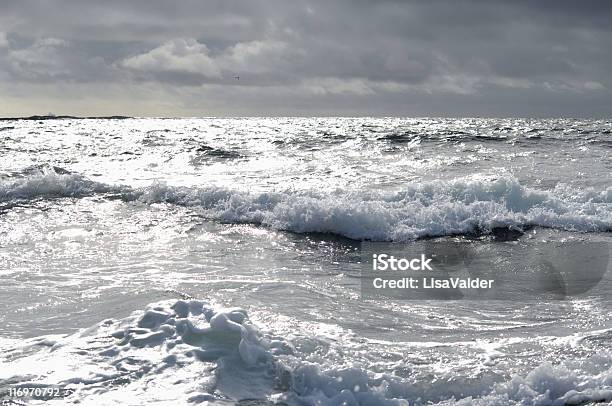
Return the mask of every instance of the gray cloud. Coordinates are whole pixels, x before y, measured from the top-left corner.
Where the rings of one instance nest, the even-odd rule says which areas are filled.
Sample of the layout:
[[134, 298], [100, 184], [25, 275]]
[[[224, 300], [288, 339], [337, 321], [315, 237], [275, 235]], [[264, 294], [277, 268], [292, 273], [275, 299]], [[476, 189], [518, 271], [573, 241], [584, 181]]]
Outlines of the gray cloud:
[[18, 75], [20, 75], [27, 79], [35, 79], [42, 76], [51, 78], [69, 74], [68, 68], [65, 63], [66, 56], [61, 54], [69, 47], [69, 43], [64, 40], [55, 38], [44, 38], [36, 40], [30, 47], [12, 50], [8, 54], [7, 59], [9, 63], [9, 68]]
[[[115, 99], [127, 110], [115, 113], [166, 115], [246, 114], [329, 114], [476, 115], [608, 115], [612, 106], [612, 54], [610, 50], [612, 3], [605, 1], [484, 1], [378, 1], [352, 0], [296, 2], [281, 1], [187, 0], [177, 3], [159, 0], [107, 1], [101, 2], [70, 0], [43, 2], [31, 0], [6, 0], [0, 4], [0, 80], [0, 115], [40, 112], [31, 110], [47, 103], [76, 113], [96, 114]], [[79, 91], [87, 93], [87, 102], [82, 101]], [[68, 95], [81, 102], [59, 99]]]
[[0, 31], [0, 48], [7, 48], [9, 45], [8, 40], [6, 36], [6, 33]]

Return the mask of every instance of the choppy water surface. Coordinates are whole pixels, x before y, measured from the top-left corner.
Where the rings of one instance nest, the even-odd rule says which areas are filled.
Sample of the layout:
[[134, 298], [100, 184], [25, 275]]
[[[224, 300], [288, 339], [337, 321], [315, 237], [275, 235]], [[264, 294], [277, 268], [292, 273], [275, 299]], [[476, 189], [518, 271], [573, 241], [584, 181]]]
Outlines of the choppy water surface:
[[[371, 404], [408, 401], [412, 404], [565, 404], [612, 400], [611, 297], [603, 294], [560, 301], [519, 302], [363, 300], [360, 296], [360, 240], [408, 242], [429, 237], [435, 241], [468, 241], [485, 251], [502, 253], [510, 246], [562, 242], [610, 244], [612, 225], [612, 122], [583, 120], [334, 118], [247, 118], [243, 119], [165, 119], [6, 121], [0, 124], [0, 344], [0, 384], [56, 384], [72, 386], [77, 392], [55, 403], [118, 404], [232, 402], [257, 399], [292, 404]], [[499, 230], [512, 230], [513, 238], [496, 238]]]

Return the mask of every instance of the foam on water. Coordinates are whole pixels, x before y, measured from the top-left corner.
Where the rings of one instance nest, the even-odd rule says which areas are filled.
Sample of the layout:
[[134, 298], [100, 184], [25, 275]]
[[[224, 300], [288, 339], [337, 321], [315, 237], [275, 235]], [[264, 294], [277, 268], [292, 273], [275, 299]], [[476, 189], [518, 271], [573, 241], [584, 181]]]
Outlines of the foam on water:
[[[34, 339], [24, 343], [7, 343], [2, 357], [7, 367], [0, 370], [0, 386], [63, 385], [76, 391], [62, 401], [83, 404], [110, 404], [114, 402], [137, 405], [155, 401], [162, 404], [198, 403], [204, 401], [223, 401], [232, 402], [249, 399], [277, 401], [292, 405], [330, 405], [459, 404], [463, 405], [518, 404], [560, 405], [612, 400], [612, 369], [609, 356], [602, 355], [599, 360], [583, 360], [573, 365], [542, 364], [524, 376], [513, 376], [499, 382], [485, 377], [453, 376], [440, 380], [414, 382], [391, 373], [377, 373], [370, 370], [368, 365], [336, 365], [332, 362], [306, 360], [299, 345], [290, 338], [282, 338], [254, 326], [244, 310], [215, 308], [203, 302], [178, 300], [151, 304], [148, 309], [121, 320], [108, 320], [71, 336]], [[348, 351], [347, 343], [339, 343]]]
[[196, 208], [207, 218], [228, 223], [251, 223], [299, 233], [317, 232], [335, 234], [359, 240], [404, 241], [425, 237], [475, 233], [488, 233], [499, 227], [521, 229], [535, 226], [582, 232], [603, 232], [612, 230], [612, 188], [601, 190], [576, 190], [561, 184], [549, 191], [526, 188], [513, 177], [484, 178], [478, 177], [407, 184], [398, 192], [339, 190], [324, 192], [314, 190], [296, 191], [249, 192], [214, 186], [198, 188], [190, 187], [176, 187], [160, 183], [145, 187], [113, 186], [91, 181], [80, 175], [46, 171], [14, 180], [0, 181], [0, 202], [41, 198], [70, 197], [81, 197], [99, 193], [114, 193], [124, 200], [145, 203], [170, 203]]

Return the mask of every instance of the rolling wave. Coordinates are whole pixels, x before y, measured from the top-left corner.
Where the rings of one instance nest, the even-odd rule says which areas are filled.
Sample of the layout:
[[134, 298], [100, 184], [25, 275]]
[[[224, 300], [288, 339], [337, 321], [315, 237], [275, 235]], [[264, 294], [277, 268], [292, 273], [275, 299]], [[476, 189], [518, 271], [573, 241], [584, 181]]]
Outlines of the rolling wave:
[[525, 187], [512, 177], [460, 179], [407, 184], [400, 192], [338, 190], [327, 192], [314, 190], [296, 191], [248, 192], [213, 186], [199, 188], [174, 186], [158, 183], [142, 188], [98, 183], [78, 174], [46, 170], [38, 173], [0, 181], [0, 203], [26, 200], [69, 197], [75, 198], [111, 193], [126, 201], [136, 201], [147, 204], [166, 203], [195, 208], [209, 219], [227, 223], [247, 223], [261, 225], [275, 229], [301, 233], [317, 232], [334, 234], [358, 240], [391, 241], [406, 241], [420, 238], [464, 234], [487, 234], [498, 228], [508, 228], [521, 231], [531, 227], [544, 227], [579, 232], [604, 232], [612, 230], [612, 187], [605, 190], [578, 190], [562, 184], [549, 191]]
[[34, 200], [44, 198], [54, 198], [73, 197], [78, 198], [100, 193], [106, 193], [123, 189], [90, 180], [79, 174], [75, 174], [58, 167], [51, 167], [32, 170], [30, 167], [20, 174], [3, 179], [0, 176], [0, 203], [8, 203], [16, 201], [23, 201]]

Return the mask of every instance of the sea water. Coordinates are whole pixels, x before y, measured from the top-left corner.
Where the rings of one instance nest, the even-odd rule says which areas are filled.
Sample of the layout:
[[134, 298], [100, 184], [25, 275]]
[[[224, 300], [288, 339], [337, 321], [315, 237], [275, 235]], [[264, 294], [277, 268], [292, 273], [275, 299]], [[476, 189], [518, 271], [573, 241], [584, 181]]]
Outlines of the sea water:
[[[238, 118], [144, 119], [3, 121], [0, 130], [0, 398], [12, 399], [9, 388], [56, 387], [70, 390], [57, 397], [31, 399], [30, 403], [101, 405], [230, 403], [341, 404], [575, 404], [612, 400], [612, 329], [610, 280], [604, 277], [593, 290], [577, 296], [507, 300], [371, 298], [362, 295], [363, 242], [418, 244], [425, 240], [439, 252], [444, 243], [469, 243], [477, 258], [490, 258], [489, 272], [503, 272], [503, 257], [514, 250], [568, 243], [609, 245], [612, 241], [612, 121], [567, 119]], [[518, 261], [525, 270], [531, 270], [535, 254]], [[549, 278], [536, 269], [531, 277]]]

